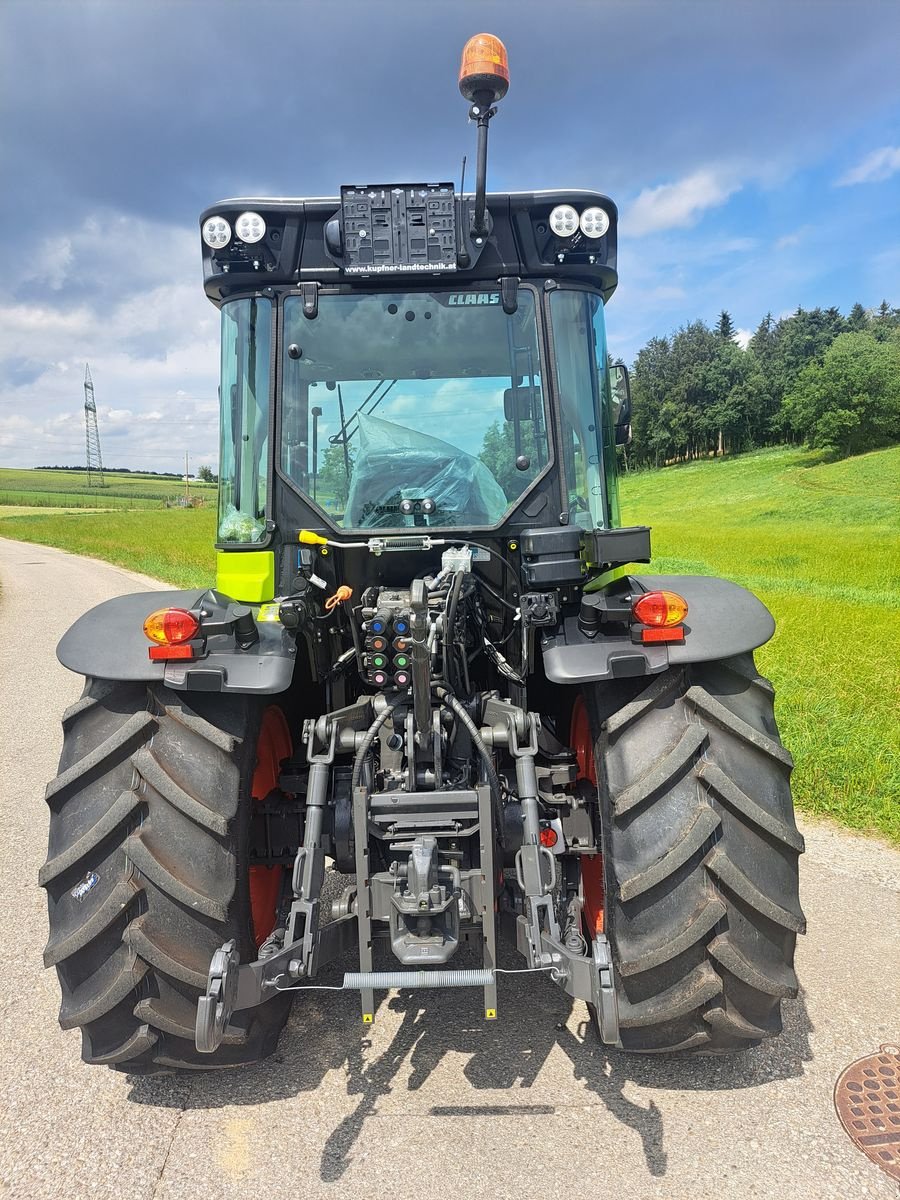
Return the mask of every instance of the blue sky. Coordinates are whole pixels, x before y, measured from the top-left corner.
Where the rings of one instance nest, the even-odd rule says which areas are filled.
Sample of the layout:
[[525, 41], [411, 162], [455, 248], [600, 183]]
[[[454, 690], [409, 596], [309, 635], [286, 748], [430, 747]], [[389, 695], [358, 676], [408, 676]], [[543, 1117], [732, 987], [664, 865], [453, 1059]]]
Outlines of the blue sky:
[[92, 363], [105, 461], [118, 465], [176, 470], [189, 450], [192, 468], [216, 460], [218, 315], [202, 294], [196, 218], [204, 206], [227, 195], [330, 195], [344, 182], [456, 177], [463, 152], [472, 157], [475, 139], [455, 83], [462, 43], [483, 28], [502, 36], [509, 50], [512, 84], [492, 131], [490, 185], [497, 190], [573, 185], [606, 191], [620, 209], [620, 288], [607, 309], [610, 350], [629, 361], [649, 337], [727, 308], [742, 331], [798, 306], [900, 303], [900, 4], [895, 0], [543, 0], [139, 0], [3, 0], [0, 20], [0, 466], [83, 461], [81, 378], [85, 359]]

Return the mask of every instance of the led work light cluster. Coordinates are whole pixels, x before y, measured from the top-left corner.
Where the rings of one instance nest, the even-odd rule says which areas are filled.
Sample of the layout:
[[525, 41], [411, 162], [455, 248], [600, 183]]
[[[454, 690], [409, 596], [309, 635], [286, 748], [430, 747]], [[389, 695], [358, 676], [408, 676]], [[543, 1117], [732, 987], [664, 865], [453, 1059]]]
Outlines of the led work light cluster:
[[364, 626], [368, 681], [380, 688], [404, 688], [409, 686], [411, 679], [408, 635], [410, 628], [408, 617], [378, 612]]
[[554, 207], [549, 214], [549, 227], [557, 237], [565, 239], [572, 238], [579, 232], [588, 238], [598, 239], [605, 235], [609, 228], [610, 222], [609, 214], [600, 206], [592, 206], [585, 209], [580, 213], [570, 204], [561, 204]]
[[211, 249], [221, 249], [227, 246], [232, 238], [232, 232], [237, 239], [246, 244], [255, 244], [262, 240], [266, 233], [266, 224], [264, 218], [258, 213], [248, 211], [239, 215], [235, 222], [233, 232], [229, 221], [218, 215], [209, 217], [202, 226], [202, 239]]

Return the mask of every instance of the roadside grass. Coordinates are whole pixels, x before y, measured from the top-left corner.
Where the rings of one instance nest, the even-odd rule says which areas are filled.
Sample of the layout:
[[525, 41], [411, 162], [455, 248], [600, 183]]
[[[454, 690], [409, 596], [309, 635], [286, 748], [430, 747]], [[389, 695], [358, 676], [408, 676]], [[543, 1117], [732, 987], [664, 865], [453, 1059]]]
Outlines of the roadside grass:
[[[758, 668], [776, 685], [776, 712], [784, 740], [797, 761], [793, 788], [800, 809], [900, 842], [900, 446], [836, 463], [794, 450], [778, 449], [626, 476], [621, 481], [624, 523], [651, 524], [655, 556], [650, 571], [720, 575], [754, 590], [771, 609], [778, 625], [774, 639], [757, 653]], [[215, 511], [210, 507], [196, 510], [163, 509], [129, 512], [36, 513], [2, 520], [2, 535], [104, 559], [185, 587], [210, 585], [214, 577]]]
[[101, 559], [185, 588], [213, 585], [215, 576], [216, 511], [211, 507], [200, 509], [160, 509], [137, 511], [64, 512], [13, 517], [0, 521], [0, 536], [59, 547], [73, 553]]
[[900, 842], [900, 447], [833, 463], [794, 450], [775, 450], [639, 474], [622, 479], [623, 522], [651, 524], [654, 558], [650, 571], [721, 575], [752, 589], [769, 606], [778, 623], [775, 637], [756, 653], [759, 669], [772, 680], [777, 692], [776, 711], [782, 736], [795, 758], [794, 791], [799, 808]]

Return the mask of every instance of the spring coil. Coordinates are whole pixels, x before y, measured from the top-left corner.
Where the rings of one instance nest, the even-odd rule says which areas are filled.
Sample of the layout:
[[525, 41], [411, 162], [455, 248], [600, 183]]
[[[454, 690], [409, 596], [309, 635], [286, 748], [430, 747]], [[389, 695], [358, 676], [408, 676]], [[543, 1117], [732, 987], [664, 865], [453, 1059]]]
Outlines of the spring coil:
[[494, 972], [489, 969], [466, 969], [462, 970], [397, 971], [344, 973], [343, 990], [418, 988], [438, 987], [443, 988], [478, 987], [489, 986], [495, 982]]

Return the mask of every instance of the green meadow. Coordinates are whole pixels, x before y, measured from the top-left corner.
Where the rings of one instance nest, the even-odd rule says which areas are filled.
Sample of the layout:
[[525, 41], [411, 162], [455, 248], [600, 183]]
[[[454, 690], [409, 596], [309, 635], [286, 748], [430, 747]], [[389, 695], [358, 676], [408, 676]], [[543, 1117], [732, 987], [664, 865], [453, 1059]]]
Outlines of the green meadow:
[[776, 711], [783, 739], [795, 757], [794, 791], [799, 807], [865, 831], [876, 831], [900, 844], [900, 447], [828, 464], [807, 453], [780, 449], [642, 473], [623, 480], [623, 522], [651, 524], [655, 570], [725, 576], [753, 590], [773, 612], [778, 626], [772, 641], [757, 652], [758, 667], [776, 686]]
[[[167, 500], [173, 500], [184, 495], [184, 483], [178, 479], [131, 473], [105, 472], [104, 487], [88, 487], [86, 473], [80, 471], [12, 469], [1, 468], [0, 473], [0, 520], [6, 506], [53, 507], [88, 509], [134, 509], [157, 508]], [[204, 498], [207, 503], [215, 500], [216, 486], [191, 480], [190, 486], [191, 496]]]
[[[798, 450], [777, 449], [628, 475], [622, 479], [623, 523], [645, 523], [653, 527], [654, 571], [722, 575], [754, 590], [770, 608], [779, 624], [774, 639], [757, 653], [758, 666], [775, 684], [781, 732], [797, 763], [793, 785], [798, 806], [862, 831], [878, 833], [900, 843], [900, 447], [832, 463]], [[211, 583], [214, 571], [214, 509], [164, 509], [158, 491], [153, 506], [136, 511], [20, 513], [0, 518], [0, 534], [102, 558], [186, 587]], [[178, 494], [178, 481], [123, 476], [135, 489], [123, 499], [147, 500], [154, 484], [166, 495]], [[48, 495], [47, 472], [0, 472], [0, 495], [4, 490], [3, 475], [42, 476], [34, 493]], [[95, 507], [94, 491], [81, 483], [86, 507]], [[21, 497], [8, 504], [28, 505]]]

